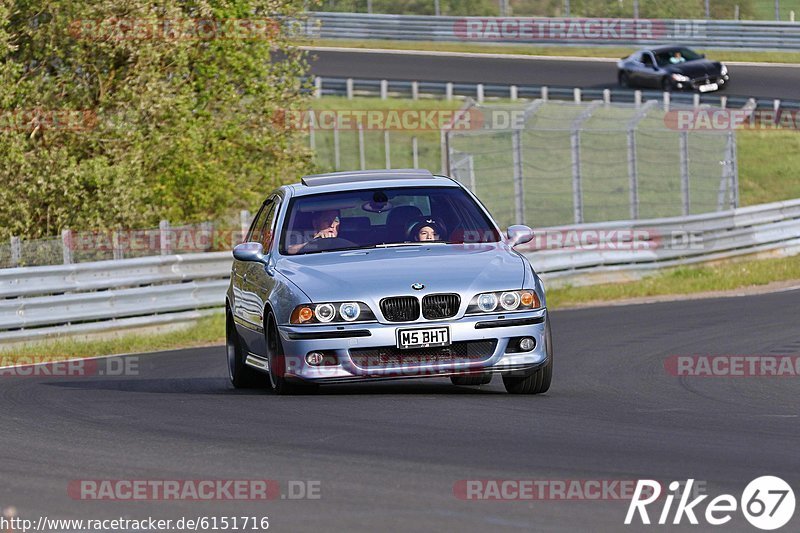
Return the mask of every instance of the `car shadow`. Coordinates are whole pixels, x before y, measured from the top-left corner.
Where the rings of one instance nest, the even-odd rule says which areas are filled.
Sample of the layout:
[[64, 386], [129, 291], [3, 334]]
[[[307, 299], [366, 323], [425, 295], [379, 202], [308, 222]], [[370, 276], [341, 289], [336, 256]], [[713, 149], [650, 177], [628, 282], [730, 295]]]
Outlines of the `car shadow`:
[[[162, 394], [217, 395], [248, 396], [275, 396], [269, 389], [234, 389], [226, 378], [119, 378], [121, 379], [62, 380], [50, 380], [42, 382], [43, 385], [89, 391], [94, 390]], [[323, 385], [314, 391], [297, 394], [297, 396], [326, 396], [413, 395], [506, 395], [499, 377], [492, 384], [477, 386], [454, 386], [447, 379], [431, 378], [422, 380], [393, 381], [351, 384], [333, 384]]]

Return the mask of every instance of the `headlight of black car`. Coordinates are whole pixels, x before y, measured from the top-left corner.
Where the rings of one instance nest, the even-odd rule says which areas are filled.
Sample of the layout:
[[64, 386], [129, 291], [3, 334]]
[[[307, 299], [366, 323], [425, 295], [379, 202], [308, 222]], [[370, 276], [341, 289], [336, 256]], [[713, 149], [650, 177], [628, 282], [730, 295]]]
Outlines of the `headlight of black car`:
[[503, 312], [526, 311], [532, 310], [542, 307], [537, 294], [532, 290], [512, 290], [510, 291], [503, 291], [482, 293], [475, 296], [471, 301], [467, 309], [467, 314], [474, 314]]
[[361, 302], [332, 302], [330, 303], [321, 303], [305, 304], [297, 306], [291, 314], [290, 323], [295, 325], [310, 324], [345, 323], [376, 321], [375, 315], [367, 305]]

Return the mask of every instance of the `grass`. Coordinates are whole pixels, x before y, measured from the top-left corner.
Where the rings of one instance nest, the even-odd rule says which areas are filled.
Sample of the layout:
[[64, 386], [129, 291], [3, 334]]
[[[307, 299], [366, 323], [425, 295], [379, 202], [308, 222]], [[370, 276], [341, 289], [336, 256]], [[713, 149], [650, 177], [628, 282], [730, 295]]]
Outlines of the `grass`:
[[741, 200], [743, 205], [751, 205], [787, 199], [800, 198], [800, 137], [800, 132], [794, 131], [765, 130], [763, 131], [742, 131], [737, 134]]
[[[297, 42], [302, 45], [327, 47], [364, 48], [475, 53], [512, 54], [539, 56], [566, 56], [596, 58], [620, 58], [629, 55], [637, 47], [585, 47], [509, 44], [415, 41], [320, 39], [320, 40]], [[705, 53], [715, 60], [733, 62], [800, 63], [800, 52], [764, 51], [737, 51], [706, 49], [697, 48], [698, 52]], [[800, 9], [796, 12], [800, 17]]]
[[641, 280], [631, 282], [602, 284], [578, 287], [567, 286], [547, 291], [548, 308], [556, 308], [591, 303], [619, 301], [634, 298], [667, 295], [682, 295], [715, 291], [723, 291], [763, 285], [774, 282], [794, 280], [800, 280], [800, 256], [784, 258], [726, 262], [708, 266], [682, 267], [667, 270]]
[[174, 331], [147, 335], [140, 333], [123, 333], [113, 337], [94, 340], [83, 340], [79, 338], [61, 338], [43, 341], [35, 341], [17, 346], [0, 347], [0, 366], [5, 366], [18, 361], [25, 362], [40, 362], [130, 353], [140, 353], [210, 345], [223, 343], [225, 334], [224, 314], [221, 313], [200, 319], [192, 326]]

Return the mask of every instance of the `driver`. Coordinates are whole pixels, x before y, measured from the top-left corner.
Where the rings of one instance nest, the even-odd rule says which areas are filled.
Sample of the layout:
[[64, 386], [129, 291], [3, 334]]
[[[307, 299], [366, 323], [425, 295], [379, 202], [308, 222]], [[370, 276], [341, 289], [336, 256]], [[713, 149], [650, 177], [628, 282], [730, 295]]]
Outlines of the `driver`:
[[289, 254], [295, 254], [310, 242], [315, 239], [326, 238], [334, 238], [338, 237], [340, 221], [340, 212], [337, 210], [316, 211], [312, 217], [312, 223], [314, 234], [312, 238], [307, 242], [289, 246], [287, 250]]
[[442, 237], [447, 235], [447, 232], [444, 226], [440, 221], [433, 217], [421, 217], [416, 220], [409, 233], [409, 236], [411, 240], [419, 242], [428, 241], [437, 241], [442, 240]]
[[673, 55], [670, 58], [670, 63], [673, 64], [678, 64], [682, 63], [686, 61], [684, 57], [682, 55], [680, 51], [675, 51]]

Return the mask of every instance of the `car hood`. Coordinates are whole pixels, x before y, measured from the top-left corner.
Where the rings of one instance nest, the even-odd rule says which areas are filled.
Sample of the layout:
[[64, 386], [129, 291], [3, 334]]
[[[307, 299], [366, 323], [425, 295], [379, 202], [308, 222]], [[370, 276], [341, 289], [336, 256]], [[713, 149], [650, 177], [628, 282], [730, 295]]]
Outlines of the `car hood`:
[[721, 64], [718, 62], [714, 62], [702, 59], [704, 60], [696, 60], [674, 65], [668, 65], [663, 68], [669, 72], [682, 74], [691, 78], [700, 78], [704, 76], [716, 76], [720, 74], [721, 68]]
[[[526, 265], [521, 257], [504, 245], [487, 245], [441, 245], [404, 247], [321, 253], [280, 258], [276, 263], [277, 270], [293, 282], [314, 302], [358, 300], [376, 307], [380, 299], [389, 296], [451, 292], [460, 293], [465, 298], [482, 291], [521, 289]], [[416, 283], [424, 284], [424, 289], [415, 292], [411, 286]]]

